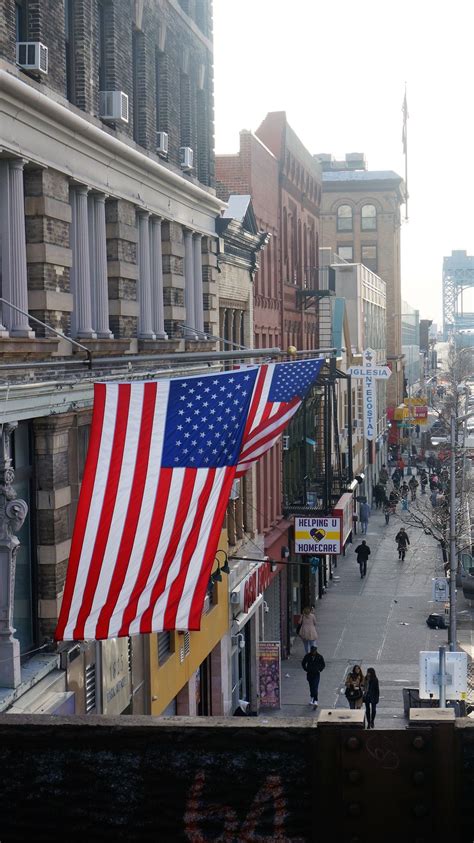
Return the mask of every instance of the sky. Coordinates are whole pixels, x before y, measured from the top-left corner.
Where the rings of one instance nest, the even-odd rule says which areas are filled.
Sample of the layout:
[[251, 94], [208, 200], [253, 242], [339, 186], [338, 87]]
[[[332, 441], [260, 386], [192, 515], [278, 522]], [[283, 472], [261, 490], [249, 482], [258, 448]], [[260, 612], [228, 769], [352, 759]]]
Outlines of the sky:
[[[387, 0], [361, 0], [357, 3], [339, 0], [337, 4], [307, 0], [214, 0], [214, 36], [216, 153], [229, 153], [238, 151], [240, 129], [256, 129], [268, 111], [286, 110], [288, 121], [311, 153], [326, 152], [343, 159], [346, 152], [365, 152], [369, 169], [394, 170], [404, 177], [405, 167], [402, 146], [402, 105], [406, 81], [408, 110], [408, 221], [403, 220], [401, 236], [402, 296], [425, 317], [442, 323], [442, 258], [458, 248], [474, 255], [474, 224], [471, 199], [474, 195], [474, 132], [472, 36], [474, 29], [474, 4], [468, 0], [453, 0], [448, 4], [433, 0], [399, 0], [396, 4]], [[474, 294], [466, 296], [463, 308], [474, 312]]]

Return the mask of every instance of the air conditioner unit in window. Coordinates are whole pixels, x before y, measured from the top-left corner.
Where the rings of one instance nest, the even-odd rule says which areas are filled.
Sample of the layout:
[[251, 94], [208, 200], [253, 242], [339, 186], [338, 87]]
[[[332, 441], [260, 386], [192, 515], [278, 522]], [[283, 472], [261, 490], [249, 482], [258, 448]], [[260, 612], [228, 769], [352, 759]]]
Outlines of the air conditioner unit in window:
[[180, 147], [180, 166], [183, 171], [191, 171], [193, 168], [193, 152], [192, 148], [188, 147]]
[[290, 437], [289, 435], [285, 435], [282, 437], [282, 441], [283, 451], [288, 451], [290, 448]]
[[166, 132], [162, 132], [158, 131], [157, 134], [157, 141], [156, 152], [160, 155], [168, 155], [168, 135]]
[[121, 91], [99, 91], [99, 115], [102, 120], [106, 122], [114, 122], [129, 123], [129, 100], [128, 95]]
[[18, 65], [22, 68], [26, 70], [36, 71], [43, 74], [48, 74], [48, 48], [40, 42], [17, 42], [16, 47], [16, 60]]

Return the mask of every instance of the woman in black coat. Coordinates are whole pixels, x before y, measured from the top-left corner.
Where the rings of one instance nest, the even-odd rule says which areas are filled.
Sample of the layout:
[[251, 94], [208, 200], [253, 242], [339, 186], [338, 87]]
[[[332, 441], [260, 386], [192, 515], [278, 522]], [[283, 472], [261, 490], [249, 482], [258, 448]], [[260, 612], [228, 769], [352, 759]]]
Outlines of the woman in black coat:
[[368, 668], [364, 682], [364, 695], [363, 699], [365, 703], [367, 723], [367, 728], [374, 728], [374, 722], [376, 714], [376, 707], [379, 701], [379, 682], [374, 668]]

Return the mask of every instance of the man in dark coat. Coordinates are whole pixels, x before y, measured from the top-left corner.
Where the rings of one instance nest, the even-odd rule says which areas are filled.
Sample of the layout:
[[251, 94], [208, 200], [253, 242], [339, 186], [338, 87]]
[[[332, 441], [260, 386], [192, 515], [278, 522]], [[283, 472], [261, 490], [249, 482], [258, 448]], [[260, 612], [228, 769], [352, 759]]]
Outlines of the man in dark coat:
[[311, 648], [310, 652], [305, 655], [302, 661], [302, 666], [306, 673], [310, 691], [310, 703], [315, 709], [318, 705], [318, 691], [321, 671], [325, 669], [325, 661], [322, 655], [317, 651], [317, 647], [313, 645]]
[[357, 558], [357, 562], [360, 568], [360, 574], [361, 578], [365, 577], [367, 569], [367, 561], [371, 551], [365, 540], [363, 540], [359, 546], [355, 550]]

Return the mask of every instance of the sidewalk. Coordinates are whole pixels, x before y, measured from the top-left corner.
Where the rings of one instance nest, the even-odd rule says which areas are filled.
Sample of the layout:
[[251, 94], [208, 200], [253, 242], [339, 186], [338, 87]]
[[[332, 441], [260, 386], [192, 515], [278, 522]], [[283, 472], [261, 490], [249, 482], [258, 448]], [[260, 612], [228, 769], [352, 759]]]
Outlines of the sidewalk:
[[[443, 565], [438, 543], [430, 536], [415, 528], [407, 528], [411, 544], [404, 562], [399, 562], [395, 536], [402, 524], [398, 515], [392, 516], [387, 527], [382, 510], [373, 509], [371, 516], [367, 536], [356, 535], [344, 557], [339, 557], [338, 566], [323, 598], [317, 602], [315, 610], [319, 637], [318, 648], [326, 662], [319, 689], [319, 708], [349, 708], [344, 693], [344, 679], [347, 672], [355, 663], [360, 663], [365, 674], [368, 667], [374, 667], [380, 682], [380, 700], [377, 710], [376, 726], [388, 728], [405, 728], [405, 723], [402, 688], [417, 688], [419, 681], [419, 651], [436, 649], [447, 642], [447, 630], [430, 630], [425, 620], [432, 611], [440, 611], [439, 604], [432, 603], [432, 576], [443, 576]], [[309, 688], [301, 663], [304, 653], [302, 641], [296, 637], [290, 658], [282, 662], [282, 708], [278, 711], [262, 711], [259, 717], [313, 717], [318, 715], [309, 704]], [[458, 589], [458, 617], [469, 619], [465, 626], [460, 623], [460, 643], [472, 644], [471, 607]], [[366, 578], [361, 579], [354, 550], [364, 537], [371, 549]]]

